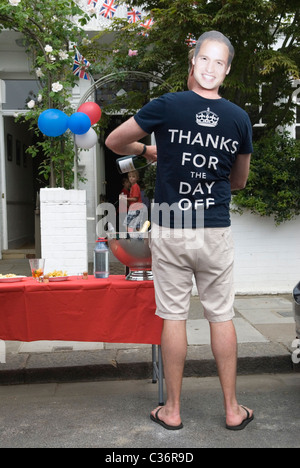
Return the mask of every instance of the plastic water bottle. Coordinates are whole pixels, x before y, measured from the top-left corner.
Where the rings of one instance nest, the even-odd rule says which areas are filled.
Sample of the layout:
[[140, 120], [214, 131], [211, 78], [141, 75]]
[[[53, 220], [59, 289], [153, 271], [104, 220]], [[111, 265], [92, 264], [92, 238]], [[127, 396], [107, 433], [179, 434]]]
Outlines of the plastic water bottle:
[[106, 243], [106, 239], [104, 238], [98, 238], [94, 251], [94, 274], [95, 278], [108, 278], [109, 276], [109, 250]]

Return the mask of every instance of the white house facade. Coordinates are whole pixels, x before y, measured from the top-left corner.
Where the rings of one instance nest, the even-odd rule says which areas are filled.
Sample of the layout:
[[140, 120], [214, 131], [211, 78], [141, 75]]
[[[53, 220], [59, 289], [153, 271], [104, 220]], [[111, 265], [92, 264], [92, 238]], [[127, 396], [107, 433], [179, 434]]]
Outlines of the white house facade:
[[[26, 147], [32, 144], [33, 137], [26, 125], [15, 122], [15, 113], [26, 110], [26, 100], [30, 92], [37, 93], [39, 84], [32, 75], [28, 58], [22, 45], [21, 35], [13, 31], [5, 31], [1, 33], [0, 49], [0, 252], [0, 260], [7, 251], [20, 249], [28, 245], [34, 246], [37, 226], [40, 188], [38, 172], [38, 161], [28, 157], [25, 153]], [[247, 213], [242, 216], [232, 214], [232, 221], [237, 255], [236, 266], [237, 292], [242, 294], [261, 293], [289, 293], [300, 278], [300, 218], [276, 227], [272, 219], [266, 219]], [[67, 195], [60, 192], [66, 206], [74, 204], [71, 217], [64, 227], [64, 245], [76, 245], [70, 255], [74, 260], [77, 251], [82, 250], [78, 262], [67, 266], [70, 274], [75, 274], [86, 269], [92, 260], [93, 249], [97, 235], [97, 224], [98, 220], [97, 207], [105, 199], [113, 204], [120, 188], [121, 180], [114, 165], [112, 157], [100, 139], [93, 149], [79, 153], [79, 171], [86, 178], [86, 183], [79, 183], [78, 189], [84, 192], [83, 197], [72, 194]], [[50, 215], [47, 220], [41, 219], [43, 256], [48, 255], [53, 268], [63, 269], [62, 265], [55, 264], [55, 247], [58, 241], [50, 242], [57, 232], [57, 226], [50, 222], [51, 217], [57, 221], [61, 215], [61, 225], [65, 219], [61, 201], [57, 201], [57, 217], [53, 213], [56, 195], [50, 196], [48, 192], [42, 192], [41, 203]], [[86, 28], [87, 34], [92, 34], [107, 25], [108, 20], [100, 14], [102, 0], [85, 7], [95, 9], [96, 14]], [[76, 107], [83, 101], [94, 81], [80, 79], [73, 93], [73, 103]], [[291, 135], [300, 140], [300, 104], [295, 117], [295, 124], [289, 128]], [[295, 82], [294, 102], [300, 103], [300, 81]], [[82, 231], [77, 231], [76, 238], [72, 238], [72, 223], [78, 227], [82, 225]], [[127, 15], [126, 6], [120, 6], [115, 14], [121, 16]], [[92, 92], [88, 99], [93, 100], [96, 94]], [[116, 116], [115, 124], [119, 124], [120, 116]], [[87, 1], [82, 1], [82, 6], [86, 5]]]

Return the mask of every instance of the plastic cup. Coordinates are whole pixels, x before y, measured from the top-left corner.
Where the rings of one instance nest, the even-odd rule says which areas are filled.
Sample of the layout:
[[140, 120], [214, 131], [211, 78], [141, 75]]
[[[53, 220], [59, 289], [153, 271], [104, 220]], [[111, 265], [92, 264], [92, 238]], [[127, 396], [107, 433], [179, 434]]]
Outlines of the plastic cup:
[[32, 277], [37, 281], [39, 282], [42, 281], [44, 275], [45, 259], [31, 259], [29, 260], [30, 264], [30, 268], [32, 273]]

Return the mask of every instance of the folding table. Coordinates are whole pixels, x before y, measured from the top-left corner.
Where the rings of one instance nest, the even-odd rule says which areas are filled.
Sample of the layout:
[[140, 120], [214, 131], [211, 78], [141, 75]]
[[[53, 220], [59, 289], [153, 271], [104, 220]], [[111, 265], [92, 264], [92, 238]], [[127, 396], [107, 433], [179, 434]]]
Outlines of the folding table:
[[[87, 280], [70, 277], [64, 280], [40, 283], [31, 278], [25, 278], [18, 282], [0, 282], [0, 340], [14, 340], [26, 342], [44, 340], [76, 341], [118, 343], [139, 343], [152, 345], [153, 381], [159, 380], [159, 404], [163, 404], [163, 374], [160, 344], [163, 321], [155, 315], [155, 304], [154, 287], [152, 281], [127, 281], [124, 276], [113, 275], [106, 279], [99, 279], [89, 276]], [[158, 364], [156, 357], [156, 347], [158, 347]]]

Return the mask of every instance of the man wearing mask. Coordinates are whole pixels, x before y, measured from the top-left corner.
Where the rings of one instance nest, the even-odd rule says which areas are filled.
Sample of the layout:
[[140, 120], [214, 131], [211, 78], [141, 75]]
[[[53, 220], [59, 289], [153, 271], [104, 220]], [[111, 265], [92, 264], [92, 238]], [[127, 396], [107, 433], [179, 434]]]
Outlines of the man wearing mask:
[[[183, 372], [187, 349], [186, 325], [194, 276], [206, 319], [210, 325], [212, 351], [216, 360], [224, 398], [227, 430], [243, 430], [254, 418], [253, 411], [239, 404], [236, 395], [237, 351], [237, 339], [233, 322], [234, 312], [233, 257], [234, 257], [229, 208], [232, 190], [244, 189], [248, 178], [252, 148], [252, 131], [249, 117], [245, 111], [220, 96], [219, 89], [229, 72], [234, 54], [234, 48], [226, 36], [216, 31], [210, 31], [199, 38], [195, 50], [189, 82], [189, 91], [167, 94], [150, 102], [133, 117], [111, 133], [106, 142], [107, 146], [117, 154], [141, 154], [144, 145], [139, 140], [154, 132], [157, 148], [150, 145], [144, 155], [148, 161], [157, 161], [157, 174], [155, 200], [157, 205], [166, 204], [176, 208], [182, 213], [189, 211], [190, 225], [178, 226], [178, 216], [170, 217], [168, 226], [161, 217], [152, 223], [151, 238], [152, 260], [157, 310], [156, 314], [164, 320], [161, 344], [167, 393], [166, 406], [156, 408], [149, 414], [153, 421], [170, 430], [177, 430], [183, 427], [180, 411], [180, 401]], [[177, 239], [178, 228], [183, 235]]]

